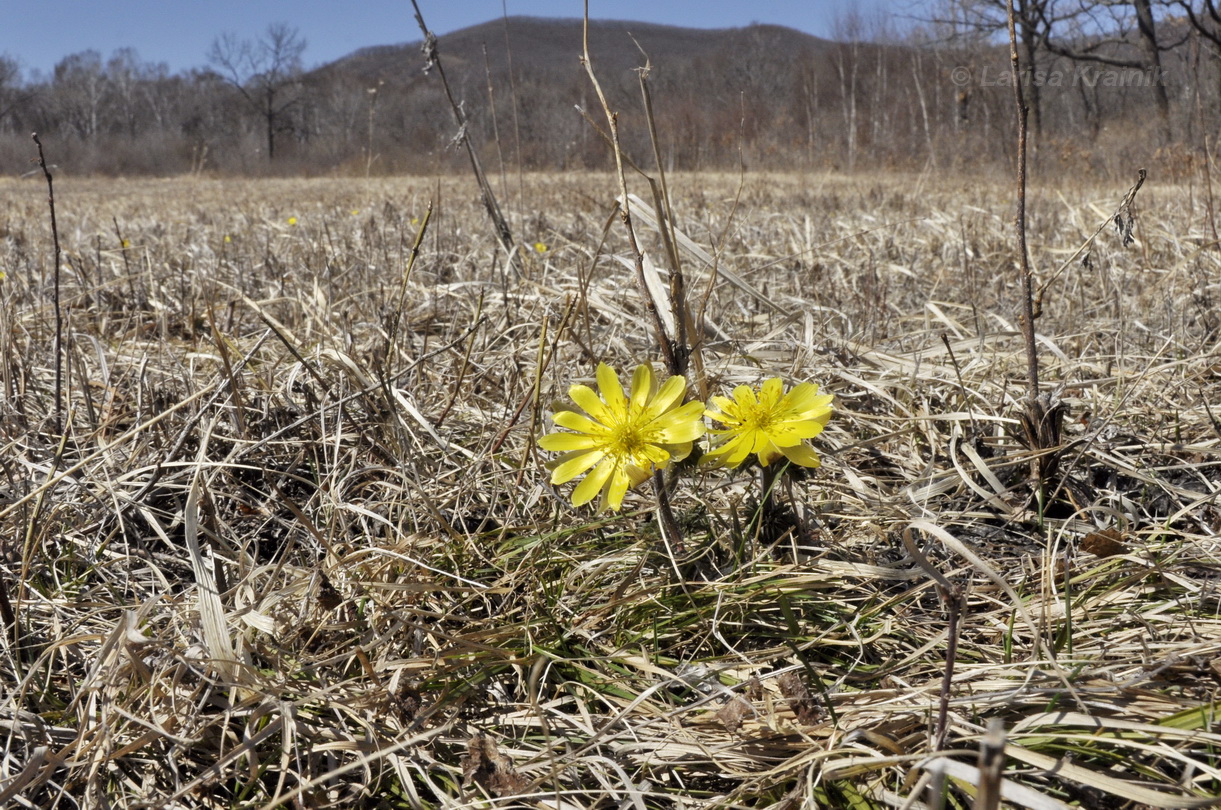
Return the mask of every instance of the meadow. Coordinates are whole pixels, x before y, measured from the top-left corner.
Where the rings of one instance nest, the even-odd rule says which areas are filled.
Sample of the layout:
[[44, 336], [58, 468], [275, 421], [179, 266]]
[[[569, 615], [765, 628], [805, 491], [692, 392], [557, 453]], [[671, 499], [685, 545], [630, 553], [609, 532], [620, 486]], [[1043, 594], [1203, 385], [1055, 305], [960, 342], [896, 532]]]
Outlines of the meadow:
[[[597, 172], [493, 178], [520, 252], [508, 263], [469, 179], [55, 179], [62, 348], [57, 362], [53, 244], [43, 179], [0, 179], [0, 578], [0, 804], [15, 807], [536, 807], [557, 808], [972, 807], [990, 756], [1006, 803], [1027, 808], [1201, 807], [1221, 793], [1221, 736], [1214, 721], [1221, 670], [1221, 390], [1219, 253], [1203, 182], [1150, 179], [1135, 199], [1129, 245], [1113, 220], [1136, 171], [1122, 180], [1033, 177], [1028, 230], [1043, 303], [1037, 326], [1044, 392], [1066, 409], [1054, 480], [1037, 483], [1018, 422], [1025, 382], [1009, 181], [944, 175], [678, 174], [669, 178], [680, 255], [696, 322], [692, 396], [765, 380], [811, 381], [835, 396], [833, 418], [814, 442], [823, 466], [778, 481], [779, 523], [762, 521], [759, 482], [752, 470], [710, 471], [691, 465], [670, 483], [681, 544], [658, 532], [652, 489], [634, 490], [618, 513], [571, 506], [571, 485], [553, 486], [537, 438], [553, 430], [553, 408], [602, 361], [625, 374], [644, 361], [663, 372], [615, 209], [617, 180]], [[636, 233], [664, 276], [664, 240], [639, 216]]]

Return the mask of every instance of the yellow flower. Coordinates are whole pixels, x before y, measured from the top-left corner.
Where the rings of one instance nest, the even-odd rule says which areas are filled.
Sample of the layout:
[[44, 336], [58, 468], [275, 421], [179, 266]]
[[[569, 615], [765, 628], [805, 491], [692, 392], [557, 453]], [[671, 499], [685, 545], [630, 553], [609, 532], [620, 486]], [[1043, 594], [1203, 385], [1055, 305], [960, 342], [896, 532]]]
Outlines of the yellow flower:
[[350, 213], [353, 216], [358, 216], [359, 214], [359, 209], [352, 209]]
[[734, 390], [732, 399], [715, 395], [705, 415], [724, 425], [724, 429], [710, 429], [711, 433], [723, 438], [700, 460], [721, 466], [738, 467], [752, 454], [757, 455], [760, 464], [766, 466], [783, 457], [795, 464], [807, 467], [819, 467], [819, 455], [804, 441], [820, 434], [832, 415], [832, 395], [819, 395], [817, 384], [801, 383], [784, 395], [782, 380], [772, 377], [762, 385], [757, 396], [749, 386], [741, 385]]
[[287, 220], [287, 224], [290, 226], [296, 226], [298, 221], [295, 216], [290, 216]]
[[130, 247], [131, 245], [129, 240], [124, 238], [121, 242], [121, 247], [125, 249]]
[[572, 492], [574, 506], [584, 505], [601, 492], [600, 508], [620, 509], [626, 491], [649, 477], [651, 471], [682, 459], [690, 453], [693, 441], [703, 435], [702, 402], [681, 403], [687, 388], [685, 377], [673, 376], [659, 387], [650, 365], [642, 364], [635, 369], [629, 394], [625, 395], [616, 372], [601, 362], [596, 370], [600, 396], [585, 385], [572, 385], [568, 395], [588, 416], [572, 410], [560, 410], [553, 416], [556, 425], [576, 432], [549, 434], [540, 438], [539, 445], [545, 450], [564, 453], [550, 464], [553, 484], [563, 484], [584, 473], [588, 473]]
[[547, 245], [541, 241], [537, 241], [532, 245], [535, 251], [540, 254], [545, 253], [549, 249]]
[[223, 240], [226, 244], [231, 242], [231, 238], [229, 235], [225, 235]]

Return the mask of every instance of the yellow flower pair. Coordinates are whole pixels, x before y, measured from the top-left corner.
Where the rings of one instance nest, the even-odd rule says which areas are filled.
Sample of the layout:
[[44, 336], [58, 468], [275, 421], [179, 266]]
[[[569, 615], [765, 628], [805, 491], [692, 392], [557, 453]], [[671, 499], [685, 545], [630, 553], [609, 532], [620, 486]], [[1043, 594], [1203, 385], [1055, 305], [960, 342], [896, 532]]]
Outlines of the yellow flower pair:
[[575, 488], [571, 500], [579, 507], [601, 494], [601, 506], [619, 510], [626, 491], [649, 477], [652, 471], [689, 456], [695, 440], [705, 433], [704, 415], [725, 426], [707, 431], [717, 437], [700, 461], [716, 466], [737, 467], [753, 454], [764, 467], [782, 457], [802, 466], [818, 467], [820, 458], [805, 442], [821, 432], [832, 414], [832, 395], [819, 395], [817, 384], [801, 383], [785, 394], [780, 378], [767, 379], [757, 394], [748, 385], [737, 386], [731, 398], [714, 395], [711, 409], [698, 402], [681, 403], [688, 385], [682, 376], [671, 377], [659, 387], [650, 365], [642, 364], [634, 372], [629, 393], [625, 393], [614, 370], [600, 362], [596, 373], [600, 395], [584, 384], [571, 386], [569, 396], [584, 414], [570, 408], [555, 413], [554, 423], [575, 432], [546, 434], [538, 442], [544, 450], [564, 453], [550, 465], [553, 484], [563, 484], [588, 471], [584, 480]]

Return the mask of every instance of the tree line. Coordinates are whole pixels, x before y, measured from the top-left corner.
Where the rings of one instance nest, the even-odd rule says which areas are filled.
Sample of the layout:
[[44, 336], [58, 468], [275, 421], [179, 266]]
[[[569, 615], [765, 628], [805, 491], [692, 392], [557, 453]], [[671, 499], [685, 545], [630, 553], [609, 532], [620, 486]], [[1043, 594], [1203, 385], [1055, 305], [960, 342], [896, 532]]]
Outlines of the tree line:
[[[444, 36], [439, 41], [440, 57], [469, 123], [457, 134], [436, 77], [425, 72], [418, 46], [379, 46], [309, 71], [303, 64], [308, 45], [293, 26], [278, 23], [250, 38], [227, 33], [216, 37], [199, 68], [173, 73], [163, 64], [144, 62], [133, 49], [70, 54], [47, 76], [25, 76], [17, 60], [0, 54], [0, 171], [11, 174], [29, 170], [29, 133], [38, 131], [64, 172], [124, 174], [428, 173], [462, 166], [456, 137], [473, 138], [495, 166], [542, 170], [605, 167], [609, 155], [591, 113], [592, 93], [578, 60], [580, 23], [509, 17]], [[962, 168], [1004, 164], [1010, 159], [1012, 117], [1005, 0], [940, 0], [924, 18], [899, 28], [894, 17], [839, 17], [832, 42], [767, 24], [721, 32], [602, 22], [590, 29], [594, 62], [621, 118], [625, 149], [644, 164], [654, 160], [641, 106], [640, 67], [647, 53], [663, 158], [669, 168]], [[1155, 158], [1182, 169], [1213, 143], [1221, 110], [1221, 11], [1214, 0], [1013, 0], [1037, 165], [1072, 165], [1082, 171], [1121, 171]]]

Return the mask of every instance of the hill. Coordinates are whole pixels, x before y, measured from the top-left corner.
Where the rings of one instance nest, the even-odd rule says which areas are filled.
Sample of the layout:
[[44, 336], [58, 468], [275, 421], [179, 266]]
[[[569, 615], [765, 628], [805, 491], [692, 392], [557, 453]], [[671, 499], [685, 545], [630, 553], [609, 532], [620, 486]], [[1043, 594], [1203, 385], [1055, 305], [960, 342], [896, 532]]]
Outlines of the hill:
[[[714, 30], [603, 20], [590, 23], [590, 47], [597, 76], [621, 122], [621, 142], [629, 155], [646, 167], [655, 162], [648, 129], [643, 123], [639, 68], [648, 63], [662, 161], [675, 169], [904, 169], [1006, 166], [1011, 155], [1012, 95], [1007, 86], [1007, 51], [985, 38], [953, 49], [933, 35], [882, 36], [877, 41], [832, 42], [773, 24]], [[259, 74], [246, 77], [245, 95], [216, 69], [175, 75], [87, 52], [64, 57], [51, 80], [24, 85], [0, 82], [0, 172], [28, 171], [28, 132], [38, 131], [56, 143], [55, 160], [68, 171], [120, 174], [356, 174], [433, 173], [464, 169], [465, 157], [453, 144], [458, 131], [436, 70], [427, 72], [418, 41], [365, 48], [301, 75], [289, 73], [275, 86], [270, 106]], [[606, 167], [611, 159], [598, 130], [604, 119], [582, 64], [583, 26], [581, 20], [511, 17], [444, 34], [438, 44], [442, 68], [468, 119], [467, 135], [484, 150], [489, 168], [562, 169]], [[1167, 42], [1156, 74], [1039, 52], [1034, 75], [1052, 77], [1029, 92], [1036, 166], [1126, 176], [1139, 164], [1180, 173], [1190, 133], [1201, 131], [1200, 112], [1217, 109], [1217, 65], [1193, 61], [1203, 44], [1181, 41], [1173, 25], [1165, 25]], [[1133, 42], [1116, 40], [1093, 55], [1141, 59]], [[1161, 120], [1156, 140], [1145, 137], [1150, 109]]]
[[[589, 47], [597, 67], [614, 72], [630, 70], [644, 63], [641, 51], [658, 61], [654, 68], [680, 70], [693, 65], [705, 65], [717, 55], [729, 55], [746, 65], [767, 63], [779, 68], [794, 57], [807, 57], [834, 47], [834, 43], [787, 27], [772, 25], [753, 25], [745, 28], [699, 29], [621, 20], [590, 20]], [[461, 29], [438, 38], [446, 71], [484, 73], [484, 51], [493, 77], [506, 75], [511, 57], [514, 70], [524, 77], [549, 76], [561, 71], [583, 73], [579, 60], [582, 52], [583, 25], [581, 20], [514, 16]], [[346, 73], [367, 82], [404, 80], [404, 69], [420, 62], [421, 39], [402, 44], [364, 48], [319, 69], [320, 74]]]
[[[827, 59], [835, 44], [783, 26], [759, 25], [734, 29], [705, 30], [627, 21], [598, 21], [590, 23], [589, 46], [595, 68], [607, 94], [630, 122], [641, 107], [637, 68], [649, 62], [654, 93], [667, 112], [661, 125], [690, 146], [683, 160], [709, 158], [719, 139], [709, 133], [741, 130], [743, 118], [750, 118], [750, 129], [777, 124], [796, 105], [801, 66]], [[438, 38], [442, 67], [477, 136], [511, 141], [527, 166], [563, 166], [597, 164], [606, 157], [604, 150], [574, 107], [593, 112], [591, 87], [581, 61], [583, 34], [581, 20], [512, 17], [456, 31]], [[309, 82], [327, 87], [378, 88], [376, 117], [397, 142], [426, 140], [425, 129], [434, 132], [431, 149], [442, 149], [453, 135], [453, 123], [434, 75], [423, 70], [422, 39], [404, 44], [366, 48], [311, 72]], [[502, 120], [492, 122], [493, 102]], [[512, 130], [514, 105], [517, 111], [516, 131]], [[627, 136], [639, 148], [646, 144]]]

